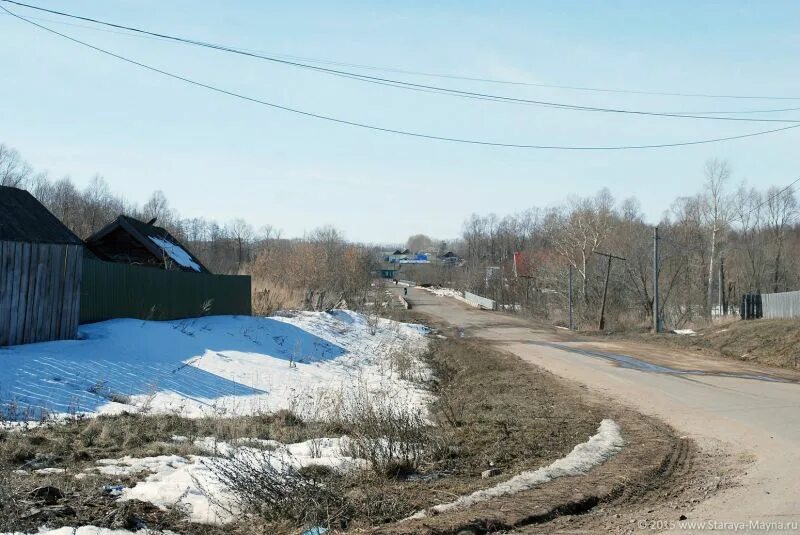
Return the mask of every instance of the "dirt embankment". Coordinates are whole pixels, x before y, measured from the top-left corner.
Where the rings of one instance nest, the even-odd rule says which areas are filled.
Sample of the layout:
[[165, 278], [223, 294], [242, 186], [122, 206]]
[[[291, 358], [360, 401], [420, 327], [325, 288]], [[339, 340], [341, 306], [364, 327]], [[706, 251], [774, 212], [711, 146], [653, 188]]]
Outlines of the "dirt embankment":
[[[698, 452], [690, 440], [677, 437], [668, 426], [588, 392], [583, 388], [526, 363], [514, 355], [493, 349], [484, 340], [468, 339], [458, 344], [462, 349], [458, 364], [462, 374], [478, 376], [463, 385], [468, 398], [484, 401], [469, 412], [473, 431], [477, 422], [483, 430], [480, 440], [484, 445], [516, 452], [499, 463], [503, 474], [486, 482], [489, 487], [525, 469], [542, 466], [560, 451], [562, 455], [595, 430], [600, 418], [611, 418], [621, 425], [625, 446], [622, 451], [584, 476], [564, 477], [525, 492], [486, 501], [470, 508], [384, 526], [377, 531], [385, 535], [438, 534], [478, 534], [512, 530], [547, 532], [567, 528], [563, 520], [588, 531], [626, 530], [630, 519], [611, 510], [654, 511], [658, 504], [669, 504], [666, 518], [679, 520], [680, 511], [708, 489], [709, 472], [695, 468]], [[499, 437], [494, 429], [503, 429]]]
[[800, 319], [767, 320], [767, 319], [742, 321], [735, 320], [694, 330], [694, 334], [661, 333], [657, 335], [650, 333], [613, 333], [608, 337], [656, 344], [678, 349], [688, 350], [716, 357], [722, 357], [749, 363], [796, 370], [800, 370]]

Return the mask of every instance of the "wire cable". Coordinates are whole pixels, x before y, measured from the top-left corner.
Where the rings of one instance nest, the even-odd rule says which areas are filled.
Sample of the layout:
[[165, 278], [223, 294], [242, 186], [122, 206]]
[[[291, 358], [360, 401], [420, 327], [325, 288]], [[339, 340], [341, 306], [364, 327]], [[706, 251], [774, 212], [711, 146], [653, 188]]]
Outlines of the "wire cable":
[[[287, 58], [317, 63], [402, 74], [497, 84], [524, 86], [597, 92], [647, 95], [715, 99], [741, 99], [764, 100], [800, 100], [800, 97], [784, 96], [742, 95], [658, 91], [566, 85], [538, 83], [451, 74], [446, 74], [354, 63], [339, 62], [331, 60], [316, 59], [299, 56], [280, 55]], [[23, 7], [88, 21], [93, 21], [90, 18], [67, 14], [14, 0], [1, 0]]]
[[339, 118], [315, 113], [277, 104], [201, 82], [154, 67], [104, 49], [62, 33], [18, 15], [0, 5], [1, 9], [16, 18], [40, 29], [113, 58], [165, 76], [174, 79], [221, 94], [273, 108], [325, 121], [376, 131], [426, 139], [473, 145], [512, 148], [584, 151], [604, 151], [651, 149], [687, 146], [705, 144], [747, 138], [790, 130], [800, 127], [798, 124], [762, 131], [724, 137], [683, 142], [635, 145], [603, 146], [587, 146], [547, 145], [497, 142], [442, 136], [378, 126]]
[[395, 88], [438, 93], [464, 98], [494, 101], [508, 104], [531, 105], [560, 109], [589, 112], [612, 113], [682, 119], [793, 124], [800, 124], [800, 120], [741, 117], [727, 117], [716, 114], [710, 116], [695, 114], [649, 111], [596, 107], [520, 98], [448, 88], [366, 75], [322, 67], [278, 58], [227, 46], [155, 32], [40, 7], [11, 0], [1, 0], [15, 5], [105, 26], [192, 45], [240, 55], [294, 67], [311, 70], [331, 75]]
[[[230, 47], [240, 51], [267, 54], [276, 58], [298, 60], [312, 63], [342, 66], [360, 69], [399, 73], [420, 76], [461, 79], [471, 81], [479, 81], [508, 84], [527, 85], [549, 88], [569, 88], [569, 87], [544, 84], [531, 84], [520, 82], [485, 79], [462, 76], [428, 73], [385, 67], [372, 66], [361, 64], [340, 62], [329, 60], [277, 53], [271, 53], [260, 50], [237, 47]], [[94, 25], [80, 24], [46, 18], [30, 16], [26, 18], [38, 21], [124, 36], [158, 41], [171, 42], [171, 40], [160, 37], [105, 28], [100, 28]], [[660, 112], [674, 115], [734, 115], [749, 114], [782, 113], [794, 111], [800, 111], [800, 107], [755, 109], [745, 110], [730, 110], [674, 111]], [[627, 92], [662, 95], [667, 93], [661, 93], [622, 91]], [[709, 98], [727, 98], [729, 97], [709, 95]], [[597, 89], [597, 91], [605, 91], [614, 92], [618, 90]], [[10, 14], [3, 11], [0, 15], [10, 16]], [[746, 97], [750, 98], [772, 98], [770, 97]], [[19, 5], [26, 6], [28, 5], [15, 2]]]
[[773, 200], [777, 198], [782, 194], [790, 189], [796, 184], [800, 181], [800, 177], [799, 177], [793, 181], [789, 184], [772, 195], [769, 196], [763, 201], [743, 214], [741, 215], [749, 215], [763, 206], [767, 204]]

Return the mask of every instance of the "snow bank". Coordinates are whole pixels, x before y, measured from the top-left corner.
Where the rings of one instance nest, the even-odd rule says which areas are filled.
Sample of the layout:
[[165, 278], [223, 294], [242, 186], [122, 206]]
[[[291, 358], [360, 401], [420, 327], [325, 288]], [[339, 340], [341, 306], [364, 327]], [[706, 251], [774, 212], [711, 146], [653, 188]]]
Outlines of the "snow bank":
[[157, 322], [125, 319], [80, 326], [79, 339], [0, 348], [0, 409], [8, 419], [36, 419], [44, 413], [55, 414], [83, 413], [88, 414], [133, 411], [174, 412], [188, 417], [241, 415], [285, 409], [308, 412], [305, 417], [321, 416], [318, 412], [331, 406], [331, 393], [361, 389], [384, 392], [407, 407], [425, 408], [430, 395], [414, 383], [400, 378], [391, 365], [391, 353], [401, 351], [413, 358], [422, 355], [427, 345], [425, 327], [381, 319], [372, 326], [363, 315], [347, 311], [297, 313], [291, 316], [271, 318], [235, 316], [219, 316], [177, 321]]
[[621, 449], [624, 443], [618, 424], [611, 419], [604, 419], [601, 423], [596, 434], [586, 442], [579, 444], [566, 456], [545, 467], [532, 471], [523, 472], [502, 483], [490, 488], [477, 491], [469, 495], [460, 497], [453, 502], [437, 505], [426, 511], [421, 511], [409, 518], [423, 518], [429, 514], [437, 514], [456, 509], [466, 508], [491, 499], [532, 489], [539, 485], [563, 476], [578, 475], [585, 473], [614, 455]]

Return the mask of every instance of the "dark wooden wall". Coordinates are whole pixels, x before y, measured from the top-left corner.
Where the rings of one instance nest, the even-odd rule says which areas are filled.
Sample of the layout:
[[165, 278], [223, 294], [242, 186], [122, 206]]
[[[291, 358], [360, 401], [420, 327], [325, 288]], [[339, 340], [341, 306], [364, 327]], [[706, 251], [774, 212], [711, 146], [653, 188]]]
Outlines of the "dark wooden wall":
[[157, 257], [128, 233], [128, 231], [122, 228], [118, 228], [113, 231], [102, 238], [87, 242], [88, 248], [101, 259], [125, 264], [142, 265], [157, 267], [164, 269], [164, 262], [161, 258]]
[[82, 245], [66, 245], [0, 241], [0, 346], [76, 338], [79, 319], [83, 250]]

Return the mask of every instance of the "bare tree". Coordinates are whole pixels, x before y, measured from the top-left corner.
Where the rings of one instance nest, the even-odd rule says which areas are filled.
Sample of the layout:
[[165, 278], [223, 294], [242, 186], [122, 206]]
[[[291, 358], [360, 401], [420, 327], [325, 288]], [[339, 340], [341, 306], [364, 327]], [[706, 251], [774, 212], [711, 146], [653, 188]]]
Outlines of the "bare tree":
[[414, 253], [422, 251], [427, 251], [433, 247], [433, 240], [428, 236], [424, 234], [417, 234], [408, 238], [406, 245], [407, 248]]
[[767, 191], [766, 214], [766, 222], [773, 247], [774, 245], [772, 288], [774, 293], [780, 291], [780, 284], [782, 277], [782, 262], [787, 230], [796, 222], [798, 211], [797, 200], [792, 189], [779, 190], [773, 186]]
[[19, 187], [23, 187], [32, 175], [32, 169], [28, 163], [24, 161], [17, 150], [8, 147], [4, 144], [0, 144], [0, 185], [4, 186]]
[[611, 227], [613, 212], [613, 199], [605, 188], [593, 198], [572, 198], [566, 206], [551, 212], [546, 223], [550, 239], [556, 250], [577, 272], [581, 279], [581, 291], [584, 303], [588, 304], [590, 297], [589, 284], [591, 261], [594, 254], [604, 242]]
[[229, 233], [236, 244], [237, 252], [237, 271], [241, 271], [245, 261], [249, 260], [249, 256], [248, 249], [254, 234], [252, 226], [243, 219], [237, 218], [232, 221], [229, 226]]
[[740, 250], [746, 258], [744, 262], [746, 266], [746, 283], [744, 287], [749, 291], [760, 293], [765, 264], [764, 260], [765, 254], [763, 244], [762, 227], [764, 219], [763, 195], [754, 188], [747, 189], [745, 185], [741, 185], [734, 196], [733, 207], [733, 218], [738, 226]]
[[720, 238], [728, 223], [729, 217], [729, 202], [725, 192], [725, 186], [731, 174], [730, 166], [727, 161], [714, 158], [707, 161], [705, 165], [705, 177], [704, 192], [702, 198], [703, 215], [709, 228], [710, 236], [708, 267], [708, 278], [705, 308], [709, 314], [712, 301], [715, 274], [714, 270], [716, 257], [719, 253], [718, 248]]
[[142, 214], [145, 219], [149, 220], [155, 218], [162, 225], [168, 223], [170, 212], [169, 203], [162, 190], [156, 190], [142, 207]]

